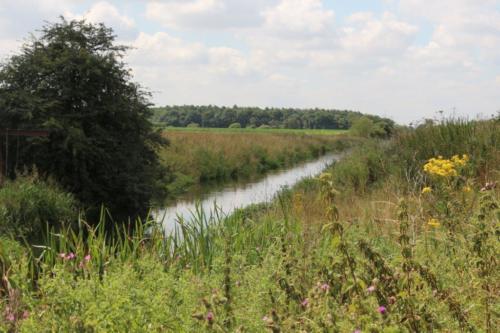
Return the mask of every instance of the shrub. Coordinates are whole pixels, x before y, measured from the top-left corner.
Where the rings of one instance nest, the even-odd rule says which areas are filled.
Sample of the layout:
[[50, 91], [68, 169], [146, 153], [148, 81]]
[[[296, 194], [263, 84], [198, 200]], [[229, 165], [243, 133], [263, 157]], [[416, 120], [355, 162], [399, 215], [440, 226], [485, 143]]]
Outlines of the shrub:
[[237, 122], [230, 124], [228, 128], [241, 128], [241, 124]]
[[56, 227], [63, 223], [67, 223], [73, 221], [77, 217], [76, 206], [76, 202], [72, 195], [62, 191], [57, 187], [50, 183], [43, 182], [32, 176], [33, 177], [20, 177], [16, 180], [7, 182], [0, 190], [0, 233], [13, 235], [19, 238], [23, 237], [32, 238], [40, 235], [45, 229], [47, 224]]
[[201, 126], [197, 123], [195, 122], [194, 122], [190, 123], [185, 127], [192, 128], [197, 128]]
[[383, 148], [376, 144], [366, 144], [355, 149], [348, 155], [333, 166], [333, 171], [334, 183], [339, 185], [346, 189], [352, 189], [358, 192], [364, 192], [368, 186], [381, 180], [388, 174], [386, 170], [386, 163]]

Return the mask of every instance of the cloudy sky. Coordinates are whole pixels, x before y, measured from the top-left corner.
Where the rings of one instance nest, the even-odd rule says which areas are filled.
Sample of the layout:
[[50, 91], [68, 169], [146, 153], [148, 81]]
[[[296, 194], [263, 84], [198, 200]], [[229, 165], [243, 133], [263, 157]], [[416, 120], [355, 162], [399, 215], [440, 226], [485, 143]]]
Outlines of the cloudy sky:
[[500, 109], [500, 0], [157, 0], [88, 1], [78, 0], [0, 0], [0, 56], [2, 60], [15, 53], [24, 39], [47, 21], [55, 21], [60, 14], [70, 18], [84, 18], [94, 22], [104, 22], [115, 29], [120, 42], [134, 47], [125, 59], [134, 72], [134, 79], [153, 92], [153, 102], [158, 105], [173, 104], [201, 104], [293, 107], [316, 107], [350, 109], [387, 116], [404, 123], [435, 116], [438, 110], [471, 117], [492, 115]]

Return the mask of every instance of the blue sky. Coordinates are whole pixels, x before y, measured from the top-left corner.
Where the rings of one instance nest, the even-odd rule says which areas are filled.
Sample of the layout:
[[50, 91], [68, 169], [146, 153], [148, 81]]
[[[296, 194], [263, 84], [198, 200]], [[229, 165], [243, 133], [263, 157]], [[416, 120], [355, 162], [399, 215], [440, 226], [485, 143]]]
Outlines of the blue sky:
[[173, 104], [198, 104], [312, 107], [350, 109], [387, 116], [404, 123], [435, 117], [438, 110], [469, 117], [491, 115], [500, 110], [500, 0], [251, 0], [154, 0], [146, 1], [22, 0], [14, 1], [0, 0], [0, 58], [4, 60], [18, 50], [22, 40], [46, 21], [55, 21], [60, 14], [70, 19], [84, 18], [93, 22], [103, 22], [115, 29], [120, 42], [134, 47], [126, 59], [134, 74], [134, 79], [153, 92], [153, 102], [158, 105]]

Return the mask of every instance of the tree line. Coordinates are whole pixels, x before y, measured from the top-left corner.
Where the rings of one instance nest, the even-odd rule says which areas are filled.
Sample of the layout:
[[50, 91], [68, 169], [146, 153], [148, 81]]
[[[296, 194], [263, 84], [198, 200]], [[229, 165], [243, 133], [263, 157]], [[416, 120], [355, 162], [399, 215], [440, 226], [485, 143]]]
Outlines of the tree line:
[[196, 126], [214, 128], [225, 128], [235, 124], [241, 127], [254, 128], [264, 126], [269, 126], [275, 128], [306, 129], [349, 129], [358, 118], [365, 117], [390, 132], [395, 124], [392, 120], [373, 115], [364, 115], [360, 112], [345, 110], [318, 109], [276, 108], [242, 107], [236, 105], [231, 107], [207, 105], [209, 106], [181, 105], [183, 106], [168, 106], [152, 108], [154, 122], [176, 127]]

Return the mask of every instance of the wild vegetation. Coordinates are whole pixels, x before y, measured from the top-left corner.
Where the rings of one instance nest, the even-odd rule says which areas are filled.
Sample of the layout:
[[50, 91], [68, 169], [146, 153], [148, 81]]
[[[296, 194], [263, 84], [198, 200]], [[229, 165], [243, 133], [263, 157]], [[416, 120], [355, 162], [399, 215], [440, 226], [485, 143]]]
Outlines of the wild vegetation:
[[197, 129], [181, 130], [172, 128], [164, 131], [164, 137], [171, 143], [160, 151], [163, 166], [168, 170], [171, 177], [167, 187], [170, 198], [195, 186], [212, 182], [247, 179], [258, 176], [268, 171], [286, 167], [305, 160], [321, 156], [327, 152], [343, 150], [355, 140], [344, 135], [337, 135], [337, 131], [322, 131], [310, 130], [305, 134], [297, 130], [273, 130], [269, 132], [242, 129], [238, 130], [230, 129], [225, 130], [217, 129]]
[[495, 332], [499, 326], [499, 272], [498, 268], [500, 212], [499, 206], [500, 122], [493, 120], [481, 122], [452, 121], [403, 131], [390, 141], [368, 143], [352, 150], [351, 154], [317, 178], [306, 180], [293, 189], [286, 190], [271, 204], [248, 208], [230, 216], [197, 211], [191, 224], [181, 223], [177, 233], [167, 236], [150, 221], [147, 225], [139, 222], [134, 231], [116, 226], [112, 238], [106, 231], [109, 220], [103, 211], [98, 228], [89, 227], [80, 219], [79, 228], [51, 232], [41, 247], [27, 247], [4, 237], [0, 242], [2, 329], [23, 332], [67, 331], [72, 332], [202, 332]]

